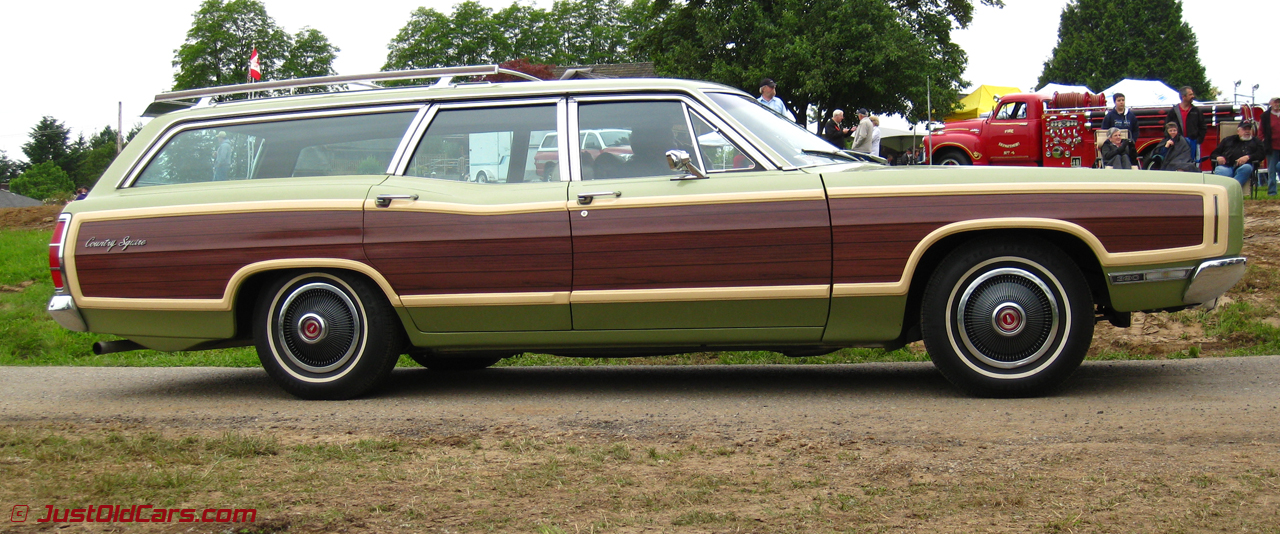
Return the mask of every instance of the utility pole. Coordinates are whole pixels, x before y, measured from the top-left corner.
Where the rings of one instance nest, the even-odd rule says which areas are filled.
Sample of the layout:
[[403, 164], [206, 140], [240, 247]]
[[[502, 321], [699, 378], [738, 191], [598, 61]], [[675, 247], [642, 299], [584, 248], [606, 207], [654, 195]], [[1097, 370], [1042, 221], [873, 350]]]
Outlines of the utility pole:
[[117, 155], [122, 151], [123, 141], [122, 124], [123, 120], [122, 101], [118, 101], [118, 115], [117, 140]]

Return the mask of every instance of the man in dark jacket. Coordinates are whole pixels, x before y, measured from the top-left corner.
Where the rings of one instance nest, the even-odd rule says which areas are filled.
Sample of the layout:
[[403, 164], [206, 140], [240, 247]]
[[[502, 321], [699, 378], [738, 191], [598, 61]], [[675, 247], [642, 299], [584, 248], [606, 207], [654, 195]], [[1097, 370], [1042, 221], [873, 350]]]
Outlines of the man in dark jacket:
[[1273, 97], [1269, 103], [1268, 112], [1264, 113], [1261, 122], [1262, 139], [1268, 151], [1267, 157], [1269, 170], [1268, 176], [1269, 180], [1268, 189], [1268, 195], [1273, 196], [1277, 195], [1277, 184], [1278, 180], [1277, 171], [1280, 171], [1280, 97]]
[[1128, 131], [1128, 135], [1127, 139], [1135, 143], [1138, 141], [1138, 124], [1135, 112], [1130, 108], [1126, 108], [1126, 96], [1120, 92], [1113, 95], [1115, 107], [1106, 113], [1102, 126], [1103, 129], [1109, 129], [1113, 127]]
[[1190, 86], [1184, 86], [1181, 90], [1182, 101], [1174, 106], [1167, 112], [1166, 122], [1175, 122], [1180, 126], [1182, 136], [1186, 138], [1191, 147], [1193, 156], [1198, 159], [1200, 146], [1203, 142], [1206, 131], [1203, 112], [1192, 103], [1196, 93]]
[[842, 128], [841, 124], [844, 118], [844, 111], [837, 109], [833, 111], [832, 119], [828, 121], [824, 126], [822, 137], [838, 148], [845, 149], [844, 139], [848, 137], [852, 128]]
[[1210, 156], [1216, 165], [1214, 173], [1223, 176], [1234, 177], [1242, 186], [1246, 184], [1255, 167], [1265, 158], [1265, 147], [1261, 140], [1254, 136], [1254, 124], [1250, 121], [1245, 121], [1239, 125], [1237, 135], [1230, 136], [1222, 140]]

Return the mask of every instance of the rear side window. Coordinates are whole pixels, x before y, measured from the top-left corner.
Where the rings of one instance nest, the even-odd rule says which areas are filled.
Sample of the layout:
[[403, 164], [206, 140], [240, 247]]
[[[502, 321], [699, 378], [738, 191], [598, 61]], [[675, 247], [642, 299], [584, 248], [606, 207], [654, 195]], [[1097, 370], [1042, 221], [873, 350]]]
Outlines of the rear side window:
[[189, 129], [173, 136], [148, 164], [133, 185], [146, 186], [217, 181], [317, 176], [384, 174], [415, 112], [407, 111], [333, 117], [307, 118]]

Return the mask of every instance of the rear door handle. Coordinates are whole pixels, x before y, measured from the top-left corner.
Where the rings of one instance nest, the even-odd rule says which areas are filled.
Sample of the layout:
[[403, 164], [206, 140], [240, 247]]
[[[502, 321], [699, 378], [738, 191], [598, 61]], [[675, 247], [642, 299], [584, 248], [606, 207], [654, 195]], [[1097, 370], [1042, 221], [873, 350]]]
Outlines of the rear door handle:
[[602, 192], [582, 193], [577, 195], [579, 205], [590, 205], [596, 196], [607, 196], [620, 197], [623, 193], [620, 191], [606, 191]]
[[381, 194], [376, 197], [375, 201], [375, 205], [380, 208], [388, 208], [393, 200], [407, 200], [416, 201], [420, 196], [416, 194]]

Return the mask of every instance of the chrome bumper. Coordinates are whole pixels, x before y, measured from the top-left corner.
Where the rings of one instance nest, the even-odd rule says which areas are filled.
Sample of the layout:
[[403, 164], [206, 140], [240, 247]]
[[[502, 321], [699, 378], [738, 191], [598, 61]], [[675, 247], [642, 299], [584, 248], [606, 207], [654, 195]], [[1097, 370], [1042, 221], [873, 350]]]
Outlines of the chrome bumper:
[[1229, 258], [1206, 261], [1200, 264], [1191, 277], [1191, 281], [1184, 293], [1183, 300], [1184, 304], [1199, 304], [1213, 301], [1235, 285], [1242, 277], [1246, 271], [1247, 261], [1244, 257]]
[[89, 330], [83, 318], [72, 297], [68, 295], [54, 295], [49, 302], [47, 310], [54, 320], [62, 326], [70, 330], [78, 332], [85, 332]]

